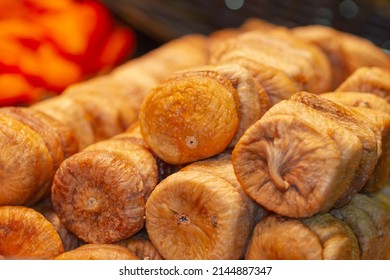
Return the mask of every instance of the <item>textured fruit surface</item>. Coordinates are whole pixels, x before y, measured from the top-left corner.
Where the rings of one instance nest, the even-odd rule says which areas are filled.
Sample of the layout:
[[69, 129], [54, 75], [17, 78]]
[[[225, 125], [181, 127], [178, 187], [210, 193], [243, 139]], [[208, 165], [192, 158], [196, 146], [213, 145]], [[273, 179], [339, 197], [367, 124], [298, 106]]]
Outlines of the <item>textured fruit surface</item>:
[[64, 251], [63, 245], [60, 237], [52, 224], [41, 215], [33, 209], [21, 206], [2, 206], [0, 209], [0, 255], [7, 259], [53, 259]]
[[140, 124], [143, 137], [154, 152], [165, 161], [172, 164], [180, 164], [205, 158], [222, 152], [231, 142], [239, 125], [239, 103], [237, 93], [226, 78], [222, 76], [211, 77], [207, 74], [203, 76], [196, 76], [170, 80], [153, 89], [145, 99], [140, 115]]
[[322, 259], [323, 251], [321, 242], [318, 236], [308, 227], [296, 219], [290, 219], [275, 215], [270, 215], [261, 220], [254, 229], [248, 249], [246, 253], [245, 259], [252, 260], [317, 260]]
[[225, 180], [207, 173], [192, 171], [181, 171], [168, 177], [159, 184], [152, 193], [146, 204], [146, 227], [149, 238], [163, 257], [167, 259], [238, 259], [242, 254], [249, 232], [249, 217], [245, 201], [240, 192]]
[[142, 179], [134, 165], [121, 155], [113, 152], [87, 151], [77, 154], [65, 160], [58, 170], [54, 179], [52, 190], [52, 200], [54, 209], [64, 226], [87, 243], [111, 243], [128, 237], [140, 230], [144, 224], [145, 203], [144, 198], [145, 191], [142, 183]]
[[61, 254], [56, 257], [55, 260], [138, 260], [139, 258], [129, 250], [123, 246], [112, 244], [86, 244], [67, 252]]
[[329, 136], [318, 130], [307, 122], [293, 116], [281, 115], [276, 115], [257, 122], [249, 128], [236, 146], [233, 152], [233, 166], [238, 179], [245, 192], [255, 201], [266, 208], [279, 214], [291, 217], [306, 217], [330, 208], [335, 199], [332, 192], [335, 187], [335, 183], [339, 182], [340, 151], [336, 144]]

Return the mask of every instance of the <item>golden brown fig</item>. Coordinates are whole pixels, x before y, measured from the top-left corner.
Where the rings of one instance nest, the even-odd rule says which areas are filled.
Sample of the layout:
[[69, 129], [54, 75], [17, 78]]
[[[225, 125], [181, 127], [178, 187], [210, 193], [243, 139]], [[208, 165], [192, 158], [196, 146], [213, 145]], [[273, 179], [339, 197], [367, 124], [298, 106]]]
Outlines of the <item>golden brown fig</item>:
[[323, 258], [323, 249], [320, 238], [307, 226], [298, 220], [276, 215], [269, 215], [260, 221], [256, 226], [253, 232], [249, 246], [246, 252], [245, 259], [250, 260], [264, 260], [268, 259], [275, 260], [319, 260]]
[[55, 258], [55, 260], [138, 260], [138, 257], [125, 247], [119, 245], [111, 244], [86, 244], [67, 252], [62, 253]]
[[[329, 203], [327, 207], [323, 208], [321, 212], [328, 211], [332, 204], [336, 204], [339, 200], [343, 199], [344, 194], [349, 192], [350, 188], [354, 189], [353, 181], [362, 155], [362, 146], [359, 138], [346, 128], [342, 126], [336, 121], [328, 118], [316, 110], [302, 103], [289, 100], [287, 101], [283, 101], [272, 107], [263, 118], [264, 121], [269, 117], [275, 115], [287, 115], [296, 117], [309, 123], [332, 139], [336, 144], [340, 152], [340, 156], [339, 179], [332, 182], [330, 180], [328, 192], [324, 191], [324, 193], [327, 197], [326, 201]], [[312, 179], [313, 183], [317, 181], [319, 177]], [[323, 179], [324, 175], [320, 178]]]
[[282, 101], [270, 109], [263, 118], [248, 129], [238, 143], [233, 151], [233, 165], [237, 178], [245, 192], [258, 203], [268, 209], [282, 215], [290, 217], [307, 217], [320, 212], [325, 212], [330, 209], [349, 186], [360, 158], [361, 146], [356, 136], [341, 127], [335, 122], [329, 121], [313, 109], [290, 101]]
[[[34, 203], [50, 193], [51, 186], [55, 171], [56, 171], [61, 163], [69, 153], [75, 153], [77, 150], [76, 143], [72, 142], [73, 139], [71, 134], [66, 133], [67, 131], [60, 126], [55, 124], [53, 120], [48, 116], [39, 112], [35, 112], [29, 108], [15, 107], [4, 107], [0, 109], [0, 115], [8, 116], [19, 121], [30, 128], [41, 136], [47, 149], [50, 154], [52, 163], [51, 168], [42, 172], [49, 174], [44, 180], [45, 181], [31, 199], [30, 203]], [[65, 141], [72, 141], [69, 143], [65, 143]]]
[[147, 234], [141, 231], [135, 235], [127, 239], [117, 242], [117, 244], [123, 246], [127, 247], [130, 251], [134, 253], [139, 259], [144, 260], [163, 260], [162, 256], [159, 253], [155, 247], [151, 242], [148, 237]]
[[[324, 51], [331, 63], [333, 72], [333, 89], [334, 89], [358, 68], [366, 66], [373, 66], [390, 68], [390, 57], [381, 49], [368, 40], [348, 33], [339, 31], [330, 27], [315, 25], [310, 25], [293, 28], [292, 31], [298, 37], [315, 44]], [[342, 90], [345, 91], [357, 91], [352, 89], [350, 90]]]
[[145, 99], [141, 109], [140, 118], [141, 131], [144, 139], [156, 155], [166, 162], [173, 164], [181, 164], [198, 160], [215, 155], [226, 149], [233, 139], [239, 124], [239, 102], [237, 93], [227, 78], [215, 72], [208, 71], [198, 75], [168, 80], [153, 89]]
[[7, 259], [52, 259], [63, 252], [63, 245], [60, 237], [51, 223], [35, 210], [21, 206], [0, 206], [0, 255]]
[[0, 205], [25, 205], [32, 204], [38, 200], [46, 192], [49, 178], [52, 176], [53, 164], [52, 158], [48, 149], [42, 137], [36, 132], [22, 123], [11, 117], [2, 115], [0, 118], [0, 144], [1, 148], [0, 159]]
[[350, 201], [354, 194], [361, 190], [372, 174], [380, 156], [381, 152], [381, 135], [377, 128], [373, 126], [369, 120], [363, 115], [353, 110], [324, 98], [317, 95], [305, 92], [299, 92], [292, 96], [291, 100], [300, 102], [317, 110], [329, 118], [338, 121], [343, 126], [355, 134], [361, 142], [363, 150], [361, 159], [350, 188], [340, 198], [334, 207], [339, 207], [344, 205]]
[[45, 217], [54, 227], [58, 233], [63, 243], [64, 251], [68, 251], [76, 248], [84, 244], [84, 243], [71, 232], [65, 228], [63, 224], [60, 221], [51, 204], [51, 199], [47, 198], [32, 208], [37, 211]]
[[214, 71], [227, 77], [236, 90], [238, 95], [240, 107], [240, 120], [238, 128], [234, 138], [230, 144], [230, 148], [234, 146], [247, 128], [260, 118], [270, 107], [268, 96], [261, 85], [254, 79], [249, 71], [244, 67], [237, 64], [220, 64], [218, 65], [208, 65], [180, 72], [176, 72], [171, 76], [176, 78], [183, 77], [196, 76], [206, 71]]
[[354, 260], [359, 259], [359, 247], [357, 239], [349, 226], [328, 214], [323, 214], [301, 220], [288, 218], [276, 215], [267, 216], [256, 225], [249, 247], [246, 253], [246, 259], [283, 259], [287, 260], [300, 259], [314, 259], [337, 260], [345, 259], [348, 260]]
[[252, 229], [256, 223], [267, 214], [263, 208], [250, 198], [246, 194], [243, 190], [235, 175], [231, 157], [231, 154], [227, 153], [222, 153], [218, 155], [211, 158], [200, 161], [195, 162], [188, 165], [181, 169], [181, 171], [196, 171], [205, 172], [218, 177], [224, 179], [236, 188], [244, 198], [246, 201], [251, 227]]
[[62, 163], [55, 176], [52, 189], [52, 201], [54, 209], [63, 225], [86, 243], [110, 243], [130, 237], [142, 228], [144, 223], [145, 190], [141, 176], [138, 172], [137, 168], [128, 157], [128, 153], [121, 153], [114, 151], [104, 151], [90, 150], [73, 155]]
[[285, 73], [293, 82], [298, 90], [305, 90], [318, 93], [330, 90], [331, 78], [330, 65], [324, 54], [315, 46], [298, 39], [285, 29], [273, 29], [266, 32], [256, 30], [243, 33], [235, 37], [223, 41], [219, 47], [215, 47], [213, 51], [211, 61], [220, 62], [226, 62], [243, 52], [255, 60], [277, 69]]
[[378, 96], [390, 101], [390, 65], [388, 69], [381, 68], [377, 67], [362, 67], [357, 69], [349, 76], [345, 80], [336, 90], [343, 92], [347, 91], [364, 92], [371, 93]]
[[380, 111], [387, 113], [390, 113], [390, 105], [387, 100], [377, 95], [371, 93], [357, 92], [327, 92], [329, 93], [324, 93], [319, 96], [348, 106], [366, 108], [372, 109]]
[[227, 62], [240, 65], [248, 69], [254, 78], [265, 90], [269, 98], [271, 107], [282, 100], [289, 99], [297, 90], [295, 85], [292, 82], [283, 72], [264, 63], [255, 60], [248, 55], [242, 52], [237, 52], [235, 56], [230, 59], [227, 59]]
[[243, 252], [248, 237], [250, 224], [246, 201], [237, 189], [224, 179], [205, 172], [195, 171], [181, 171], [167, 177], [157, 186], [150, 196], [146, 204], [146, 229], [150, 239], [164, 259], [239, 259]]
[[48, 115], [71, 129], [77, 140], [79, 145], [78, 150], [82, 150], [87, 146], [95, 142], [94, 135], [91, 124], [88, 119], [87, 114], [84, 108], [78, 103], [76, 101], [65, 96], [59, 96], [39, 102], [30, 107], [33, 109], [42, 112]]
[[109, 151], [116, 152], [120, 154], [125, 156], [128, 161], [134, 166], [136, 167], [138, 172], [142, 179], [144, 191], [145, 191], [145, 201], [157, 184], [158, 178], [158, 170], [156, 161], [154, 157], [151, 152], [143, 147], [126, 140], [127, 139], [110, 139], [105, 141], [101, 141], [90, 146], [83, 151], [102, 151], [103, 153]]

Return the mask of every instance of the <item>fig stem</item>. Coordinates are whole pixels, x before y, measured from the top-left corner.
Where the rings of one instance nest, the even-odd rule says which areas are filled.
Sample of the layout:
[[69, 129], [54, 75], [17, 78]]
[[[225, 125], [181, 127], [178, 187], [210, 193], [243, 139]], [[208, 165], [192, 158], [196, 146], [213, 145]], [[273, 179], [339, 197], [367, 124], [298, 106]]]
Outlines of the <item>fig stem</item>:
[[280, 154], [275, 151], [271, 151], [271, 149], [267, 146], [266, 150], [267, 154], [267, 161], [268, 169], [271, 181], [274, 185], [279, 191], [284, 192], [288, 190], [290, 186], [290, 183], [285, 180], [280, 174], [278, 166], [280, 166], [282, 161], [279, 159], [281, 158]]

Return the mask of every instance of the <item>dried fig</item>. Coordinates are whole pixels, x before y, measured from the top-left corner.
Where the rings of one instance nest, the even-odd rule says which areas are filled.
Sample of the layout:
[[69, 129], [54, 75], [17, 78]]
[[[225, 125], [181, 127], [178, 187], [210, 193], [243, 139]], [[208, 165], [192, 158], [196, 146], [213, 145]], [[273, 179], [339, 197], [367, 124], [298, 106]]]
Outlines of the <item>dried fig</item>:
[[119, 245], [113, 244], [86, 244], [67, 252], [62, 253], [55, 258], [55, 260], [138, 260], [138, 257], [125, 247]]
[[263, 62], [257, 61], [251, 57], [247, 54], [238, 50], [238, 51], [234, 53], [231, 58], [224, 58], [226, 59], [225, 63], [237, 64], [246, 68], [251, 73], [254, 78], [264, 89], [269, 98], [271, 107], [280, 101], [288, 99], [297, 91], [296, 87], [290, 79], [281, 71], [268, 65]]
[[0, 157], [0, 205], [27, 205], [36, 202], [47, 190], [48, 178], [52, 177], [53, 163], [52, 158], [48, 149], [42, 137], [36, 132], [29, 127], [11, 117], [2, 115], [0, 118], [0, 145], [2, 150]]
[[134, 166], [136, 167], [138, 172], [142, 179], [144, 191], [145, 191], [145, 201], [156, 185], [158, 180], [158, 170], [156, 161], [154, 157], [151, 152], [143, 147], [133, 143], [122, 138], [123, 139], [110, 139], [105, 141], [101, 141], [88, 147], [83, 151], [102, 151], [103, 153], [109, 151], [116, 152], [120, 154], [125, 155], [126, 159]]
[[52, 259], [63, 252], [64, 248], [60, 237], [52, 224], [36, 211], [30, 208], [19, 206], [0, 206], [0, 255], [7, 259]]
[[127, 239], [117, 242], [117, 244], [123, 246], [127, 247], [130, 251], [134, 253], [139, 259], [144, 260], [163, 260], [162, 256], [159, 253], [148, 237], [147, 234], [141, 231], [141, 232]]
[[358, 140], [353, 134], [342, 128], [335, 122], [329, 121], [314, 110], [306, 106], [302, 106], [291, 101], [282, 101], [270, 109], [261, 120], [257, 122], [248, 129], [238, 143], [233, 151], [233, 165], [237, 178], [245, 192], [258, 203], [268, 209], [282, 215], [290, 217], [307, 217], [320, 212], [327, 212], [335, 203], [343, 192], [348, 188], [353, 177], [357, 165], [356, 160], [360, 159], [361, 146]]
[[380, 133], [376, 127], [372, 125], [370, 121], [363, 115], [347, 107], [310, 93], [304, 92], [299, 92], [292, 96], [291, 100], [299, 102], [313, 108], [322, 113], [327, 117], [337, 121], [343, 126], [355, 134], [361, 142], [363, 150], [361, 159], [350, 188], [341, 196], [335, 205], [336, 208], [344, 205], [350, 201], [354, 194], [361, 190], [372, 174], [380, 156], [382, 147], [381, 146], [381, 137]]
[[390, 65], [388, 69], [377, 67], [361, 67], [357, 69], [346, 78], [343, 82], [335, 91], [344, 92], [348, 91], [359, 92], [365, 92], [373, 94], [390, 101]]
[[304, 259], [311, 260], [320, 260], [323, 256], [323, 250], [320, 238], [307, 226], [298, 220], [276, 215], [270, 215], [259, 221], [254, 229], [249, 246], [246, 252], [245, 259], [250, 260], [260, 259], [283, 260], [300, 260]]
[[301, 220], [288, 218], [276, 215], [271, 215], [266, 217], [257, 224], [252, 235], [250, 244], [246, 253], [246, 259], [282, 259], [286, 260], [303, 259], [326, 259], [330, 260], [343, 259], [359, 259], [359, 248], [357, 240], [354, 234], [349, 226], [328, 214], [323, 214]]
[[249, 71], [244, 67], [237, 64], [220, 64], [216, 65], [208, 65], [185, 71], [175, 73], [171, 76], [178, 77], [187, 77], [201, 74], [204, 71], [215, 71], [227, 77], [236, 90], [238, 95], [240, 106], [240, 119], [239, 126], [234, 138], [230, 144], [230, 147], [233, 147], [246, 129], [261, 117], [270, 107], [268, 96], [261, 85], [253, 77]]
[[355, 107], [367, 108], [376, 110], [381, 111], [386, 113], [390, 113], [390, 105], [387, 100], [377, 95], [371, 93], [357, 92], [327, 92], [329, 93], [324, 93], [319, 96], [348, 106]]
[[110, 243], [127, 238], [141, 229], [144, 224], [145, 198], [145, 190], [141, 176], [127, 153], [120, 153], [116, 151], [110, 151], [90, 150], [73, 155], [62, 163], [55, 176], [52, 189], [52, 201], [54, 209], [64, 226], [84, 241], [90, 243]]
[[145, 99], [140, 111], [140, 124], [143, 137], [155, 154], [166, 162], [173, 164], [181, 164], [198, 160], [212, 156], [221, 152], [226, 149], [233, 139], [239, 124], [239, 100], [236, 91], [227, 78], [215, 72], [209, 71], [201, 75], [168, 80], [151, 90]]
[[243, 252], [248, 237], [250, 224], [246, 201], [237, 189], [224, 179], [205, 172], [195, 171], [181, 171], [171, 175], [158, 184], [146, 203], [146, 229], [150, 239], [164, 259], [239, 259]]
[[88, 119], [87, 113], [83, 107], [74, 100], [69, 98], [65, 96], [60, 96], [58, 97], [52, 98], [36, 103], [30, 107], [34, 110], [45, 113], [59, 122], [71, 129], [77, 140], [78, 144], [78, 149], [79, 151], [83, 149], [87, 146], [95, 142], [94, 135], [91, 124]]

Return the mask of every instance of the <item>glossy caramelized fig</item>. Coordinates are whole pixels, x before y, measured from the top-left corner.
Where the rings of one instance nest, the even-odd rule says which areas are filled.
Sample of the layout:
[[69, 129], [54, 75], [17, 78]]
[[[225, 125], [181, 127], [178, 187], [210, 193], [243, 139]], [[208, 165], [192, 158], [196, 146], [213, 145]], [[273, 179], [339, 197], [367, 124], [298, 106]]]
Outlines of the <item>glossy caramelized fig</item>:
[[359, 259], [359, 247], [357, 239], [349, 226], [328, 214], [323, 214], [301, 220], [288, 218], [276, 215], [271, 215], [266, 217], [257, 224], [252, 235], [250, 244], [246, 253], [245, 259], [292, 260], [302, 259], [311, 260], [321, 259], [328, 260], [354, 260]]
[[140, 127], [144, 139], [156, 155], [166, 162], [173, 164], [181, 164], [198, 160], [212, 156], [224, 151], [233, 140], [239, 125], [239, 99], [236, 91], [228, 79], [214, 71], [206, 71], [196, 75], [185, 77], [174, 77], [152, 89], [145, 99], [140, 112]]
[[123, 246], [112, 244], [86, 244], [69, 251], [56, 256], [55, 260], [138, 260], [139, 258], [129, 250]]
[[344, 91], [364, 92], [371, 93], [378, 96], [390, 101], [390, 65], [388, 69], [377, 67], [361, 67], [355, 70], [351, 75], [346, 78], [343, 82], [336, 90], [337, 91], [346, 92]]
[[110, 243], [127, 238], [141, 229], [144, 225], [145, 195], [146, 191], [143, 184], [143, 180], [137, 168], [129, 158], [128, 154], [115, 151], [88, 150], [75, 155], [64, 161], [58, 170], [54, 179], [51, 196], [54, 209], [63, 225], [86, 243]]
[[53, 163], [51, 155], [43, 139], [39, 134], [29, 127], [9, 116], [4, 115], [0, 115], [0, 145], [2, 149], [0, 156], [0, 205], [26, 205], [34, 203], [47, 191], [48, 183], [48, 178], [52, 177]]
[[6, 259], [53, 259], [64, 251], [63, 245], [60, 237], [52, 224], [39, 213], [33, 209], [21, 206], [0, 206], [0, 254]]
[[164, 259], [239, 259], [243, 253], [248, 237], [250, 225], [247, 204], [244, 198], [238, 190], [226, 180], [208, 173], [199, 171], [181, 171], [171, 175], [158, 184], [146, 203], [146, 229], [150, 239]]
[[360, 159], [362, 146], [355, 135], [340, 126], [337, 122], [329, 120], [313, 109], [293, 101], [282, 101], [271, 108], [261, 119], [248, 129], [233, 150], [233, 165], [237, 178], [245, 192], [258, 203], [268, 209], [282, 215], [290, 217], [308, 217], [314, 214], [327, 212], [348, 188], [355, 174], [355, 170]]

